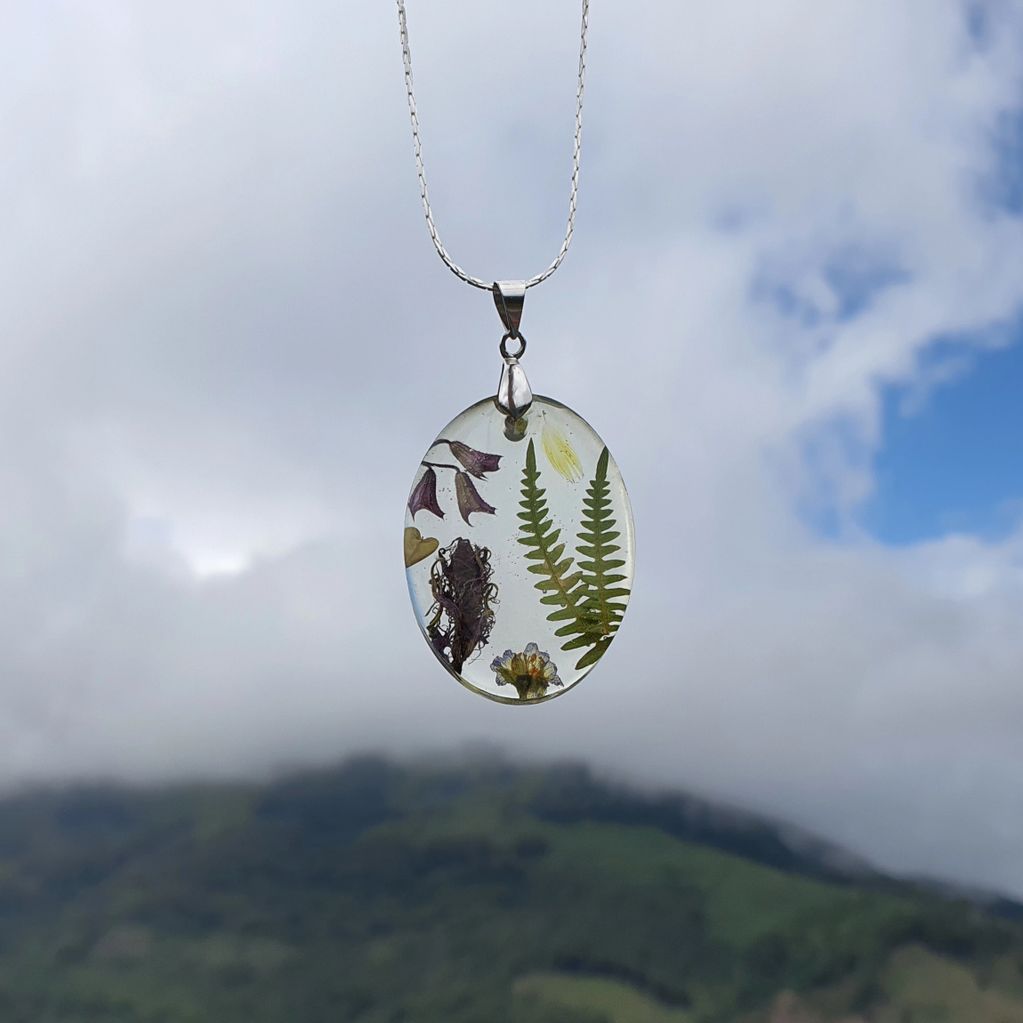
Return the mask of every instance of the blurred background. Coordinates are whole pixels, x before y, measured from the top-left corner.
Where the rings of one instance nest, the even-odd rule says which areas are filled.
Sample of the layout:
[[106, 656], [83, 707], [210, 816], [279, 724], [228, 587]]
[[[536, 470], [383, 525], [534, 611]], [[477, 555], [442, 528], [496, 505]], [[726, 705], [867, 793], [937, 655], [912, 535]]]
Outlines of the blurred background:
[[[432, 252], [418, 199], [393, 3], [0, 2], [0, 787], [0, 1018], [21, 1023], [99, 1021], [568, 1021], [572, 1023], [1015, 1023], [1023, 1014], [1023, 15], [1017, 0], [730, 0], [592, 5], [579, 215], [572, 252], [556, 277], [528, 294], [524, 321], [532, 386], [578, 409], [608, 442], [630, 487], [638, 530], [637, 583], [622, 632], [594, 675], [564, 700], [521, 711], [468, 695], [433, 662], [409, 610], [399, 549], [404, 502], [423, 447], [455, 413], [497, 388], [499, 328], [490, 297], [456, 282]], [[558, 250], [567, 206], [579, 23], [576, 0], [508, 5], [410, 0], [409, 24], [431, 197], [444, 244], [471, 273], [500, 280], [538, 273]]]

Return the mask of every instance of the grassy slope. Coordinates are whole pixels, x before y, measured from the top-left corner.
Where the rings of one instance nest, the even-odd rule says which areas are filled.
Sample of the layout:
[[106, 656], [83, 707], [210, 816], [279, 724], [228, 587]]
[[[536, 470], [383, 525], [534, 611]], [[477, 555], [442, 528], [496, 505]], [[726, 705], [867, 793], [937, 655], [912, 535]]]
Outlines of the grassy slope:
[[[794, 1023], [858, 1019], [878, 1023], [1023, 1023], [1023, 931], [970, 909], [889, 884], [855, 885], [783, 871], [680, 838], [670, 816], [656, 826], [610, 820], [603, 787], [576, 774], [566, 791], [562, 772], [487, 770], [478, 765], [411, 771], [363, 760], [339, 770], [257, 788], [217, 787], [138, 795], [110, 790], [20, 799], [0, 805], [0, 1018], [6, 1023], [234, 1023], [318, 1023], [322, 1021], [486, 1023]], [[638, 809], [618, 793], [615, 814], [636, 815]], [[565, 805], [603, 808], [565, 815]], [[753, 846], [766, 848], [762, 829]]]
[[518, 979], [513, 986], [513, 996], [533, 1001], [535, 1005], [572, 1010], [579, 1010], [607, 1018], [615, 1023], [691, 1023], [692, 1015], [686, 1010], [666, 1007], [642, 991], [627, 983], [598, 977], [577, 976], [553, 972], [529, 974]]

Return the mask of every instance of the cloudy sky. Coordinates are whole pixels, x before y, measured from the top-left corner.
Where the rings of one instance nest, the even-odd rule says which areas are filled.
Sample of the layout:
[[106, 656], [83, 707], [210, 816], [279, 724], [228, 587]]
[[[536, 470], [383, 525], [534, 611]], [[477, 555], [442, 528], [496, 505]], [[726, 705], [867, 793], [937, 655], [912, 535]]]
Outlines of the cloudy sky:
[[[416, 753], [484, 739], [533, 756], [583, 756], [605, 771], [706, 793], [802, 823], [893, 870], [937, 875], [1023, 894], [1023, 3], [1012, 0], [704, 0], [593, 4], [581, 203], [574, 247], [560, 273], [529, 295], [524, 319], [533, 387], [575, 406], [608, 441], [631, 488], [637, 526], [638, 582], [622, 634], [595, 674], [566, 698], [533, 709], [504, 708], [468, 694], [436, 666], [410, 615], [400, 552], [404, 499], [423, 448], [450, 417], [497, 386], [499, 324], [488, 296], [457, 283], [432, 252], [418, 204], [393, 4], [345, 0], [56, 3], [0, 3], [0, 211], [0, 783], [100, 775], [139, 779], [250, 772], [329, 759], [369, 746]], [[410, 0], [409, 17], [428, 170], [439, 227], [455, 258], [484, 278], [525, 277], [546, 265], [560, 242], [566, 208], [578, 25], [575, 0], [498, 5]]]

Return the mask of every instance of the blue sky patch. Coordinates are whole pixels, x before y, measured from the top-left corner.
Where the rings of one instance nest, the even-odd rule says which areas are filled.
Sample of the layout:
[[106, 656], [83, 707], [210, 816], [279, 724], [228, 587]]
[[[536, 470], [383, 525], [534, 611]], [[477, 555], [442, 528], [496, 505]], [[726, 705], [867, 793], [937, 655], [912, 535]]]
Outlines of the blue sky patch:
[[[902, 545], [954, 532], [969, 532], [991, 538], [1006, 534], [1023, 515], [1023, 326], [1021, 322], [1009, 347], [972, 353], [968, 369], [949, 382], [937, 386], [917, 408], [906, 409], [906, 389], [893, 387], [885, 396], [883, 446], [875, 461], [876, 492], [862, 513], [861, 524], [883, 542]], [[937, 347], [934, 360], [948, 359], [950, 352]]]

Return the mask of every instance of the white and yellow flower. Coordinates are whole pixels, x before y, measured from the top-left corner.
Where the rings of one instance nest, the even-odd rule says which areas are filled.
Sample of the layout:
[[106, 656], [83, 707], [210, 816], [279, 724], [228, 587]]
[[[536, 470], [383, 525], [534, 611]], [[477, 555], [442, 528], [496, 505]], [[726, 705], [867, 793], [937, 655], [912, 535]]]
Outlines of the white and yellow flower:
[[508, 648], [502, 656], [494, 658], [490, 667], [496, 674], [496, 683], [500, 686], [510, 684], [514, 686], [521, 700], [537, 699], [546, 695], [549, 686], [562, 686], [562, 682], [557, 673], [557, 667], [550, 659], [548, 653], [539, 651], [537, 644], [530, 642], [523, 651], [517, 653]]

